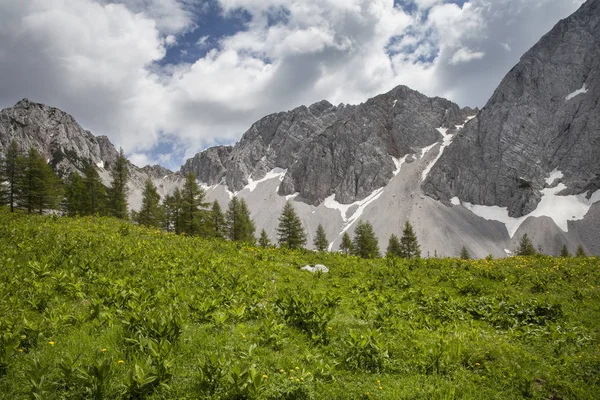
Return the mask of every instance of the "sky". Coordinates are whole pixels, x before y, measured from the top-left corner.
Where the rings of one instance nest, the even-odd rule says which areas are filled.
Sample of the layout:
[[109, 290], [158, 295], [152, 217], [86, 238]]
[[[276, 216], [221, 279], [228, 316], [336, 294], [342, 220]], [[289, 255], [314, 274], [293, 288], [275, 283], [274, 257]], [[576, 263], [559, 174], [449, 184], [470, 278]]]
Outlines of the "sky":
[[55, 106], [73, 115], [83, 127], [98, 135], [107, 135], [117, 147], [122, 147], [135, 165], [158, 164], [177, 170], [184, 160], [210, 146], [236, 143], [251, 124], [266, 115], [327, 99], [332, 103], [357, 104], [402, 84], [431, 96], [445, 97], [463, 106], [482, 107], [507, 72], [518, 62], [520, 57], [561, 19], [573, 13], [585, 0], [167, 0], [0, 0], [0, 108], [10, 107], [23, 98]]

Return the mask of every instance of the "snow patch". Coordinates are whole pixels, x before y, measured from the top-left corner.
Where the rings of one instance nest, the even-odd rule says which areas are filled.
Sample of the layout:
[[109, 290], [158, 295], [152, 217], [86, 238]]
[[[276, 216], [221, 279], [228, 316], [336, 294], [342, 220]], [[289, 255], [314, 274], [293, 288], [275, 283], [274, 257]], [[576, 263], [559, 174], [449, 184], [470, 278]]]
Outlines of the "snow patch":
[[545, 180], [548, 185], [552, 185], [556, 180], [561, 178], [563, 177], [563, 173], [557, 169], [556, 169], [551, 172], [549, 177]]
[[253, 180], [250, 175], [248, 179], [248, 184], [243, 188], [253, 192], [257, 188], [258, 184], [278, 177], [281, 182], [287, 172], [287, 169], [275, 168], [267, 173], [264, 177], [258, 180]]
[[395, 107], [398, 101], [399, 100], [394, 100], [393, 107]]
[[406, 155], [399, 159], [394, 157], [392, 157], [392, 159], [396, 167], [396, 169], [394, 172], [394, 176], [398, 175], [400, 173], [402, 165], [404, 164], [408, 155]]
[[104, 161], [101, 161], [96, 164], [98, 168], [100, 168], [104, 169]]
[[475, 118], [477, 116], [475, 115], [471, 116], [467, 116], [467, 121], [469, 121]]
[[[343, 228], [339, 235], [340, 236], [347, 231], [350, 226], [361, 217], [368, 205], [379, 198], [383, 192], [384, 188], [379, 188], [371, 193], [369, 196], [362, 200], [349, 204], [341, 204], [335, 200], [335, 193], [324, 200], [323, 205], [328, 208], [340, 211], [343, 222]], [[359, 206], [357, 208], [349, 218], [346, 214], [350, 208], [355, 206]]]
[[536, 209], [530, 213], [519, 218], [509, 217], [507, 207], [474, 205], [467, 202], [461, 202], [462, 206], [468, 209], [477, 215], [487, 220], [494, 220], [504, 223], [511, 238], [512, 238], [522, 223], [529, 217], [540, 217], [545, 216], [551, 218], [562, 231], [568, 232], [568, 221], [575, 221], [583, 219], [593, 204], [600, 201], [600, 190], [595, 192], [590, 199], [586, 199], [585, 193], [576, 195], [562, 196], [557, 194], [567, 187], [561, 183], [553, 188], [546, 188], [541, 191], [542, 197]]
[[300, 195], [300, 193], [298, 192], [295, 193], [290, 195], [285, 196], [285, 198], [286, 200], [290, 200]]
[[509, 249], [504, 249], [504, 252], [509, 256], [513, 255], [512, 254], [512, 250], [511, 252]]
[[583, 84], [582, 88], [577, 90], [566, 96], [566, 101], [568, 101], [580, 94], [584, 94], [588, 92], [588, 91], [585, 84]]
[[432, 168], [437, 162], [442, 155], [446, 147], [451, 144], [453, 139], [453, 135], [447, 134], [448, 129], [444, 128], [437, 128], [438, 132], [442, 135], [443, 139], [440, 148], [436, 157], [425, 169], [422, 174], [421, 180], [424, 181], [427, 177]]
[[461, 203], [458, 197], [452, 197], [454, 198], [450, 199], [451, 204], [455, 205], [456, 206], [460, 205]]
[[438, 144], [438, 142], [436, 142], [431, 145], [423, 148], [421, 150], [420, 158], [423, 158], [425, 154], [431, 150], [432, 148]]

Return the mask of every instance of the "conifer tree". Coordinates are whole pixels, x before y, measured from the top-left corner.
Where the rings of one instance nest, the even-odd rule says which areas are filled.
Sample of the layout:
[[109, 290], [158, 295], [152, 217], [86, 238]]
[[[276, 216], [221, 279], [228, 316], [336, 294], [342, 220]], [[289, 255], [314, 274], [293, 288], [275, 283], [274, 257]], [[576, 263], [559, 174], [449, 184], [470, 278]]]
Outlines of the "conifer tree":
[[376, 258], [380, 256], [377, 238], [376, 238], [372, 224], [370, 222], [360, 220], [357, 225], [354, 232], [355, 234], [353, 244], [353, 254], [362, 258]]
[[394, 234], [392, 234], [389, 239], [389, 240], [386, 252], [386, 257], [400, 257], [401, 250], [400, 243], [398, 237]]
[[108, 199], [110, 214], [115, 217], [122, 219], [128, 219], [128, 205], [127, 201], [128, 189], [127, 184], [129, 177], [128, 161], [125, 156], [123, 149], [121, 147], [119, 154], [115, 160], [115, 164], [111, 171], [112, 182], [109, 190], [108, 191]]
[[85, 186], [83, 178], [77, 172], [72, 172], [67, 181], [65, 191], [65, 199], [63, 203], [63, 208], [65, 213], [70, 216], [84, 215], [85, 211], [85, 200], [86, 202]]
[[210, 212], [208, 224], [209, 224], [209, 232], [212, 237], [224, 239], [227, 234], [227, 223], [223, 212], [219, 203], [215, 200], [212, 204]]
[[8, 204], [8, 184], [7, 179], [5, 175], [5, 169], [4, 167], [5, 161], [2, 157], [2, 154], [0, 154], [0, 206], [4, 206], [4, 205]]
[[568, 248], [566, 244], [564, 244], [561, 249], [559, 256], [563, 258], [567, 258], [571, 256], [571, 255], [569, 252]]
[[167, 195], [164, 200], [163, 207], [165, 215], [164, 222], [164, 229], [168, 232], [174, 232], [177, 234], [181, 233], [181, 222], [182, 200], [181, 190], [178, 188], [176, 188], [172, 195]]
[[11, 212], [13, 212], [18, 198], [19, 174], [20, 173], [19, 168], [21, 164], [20, 160], [21, 158], [17, 143], [14, 139], [7, 148], [2, 168], [4, 178], [6, 183], [5, 204], [8, 204]]
[[186, 179], [181, 194], [182, 199], [181, 218], [181, 232], [190, 235], [199, 235], [206, 232], [205, 224], [206, 210], [203, 210], [209, 205], [204, 201], [205, 197], [205, 192], [197, 183], [195, 175], [191, 172], [186, 175]]
[[21, 171], [18, 182], [19, 205], [28, 211], [28, 213], [37, 212], [41, 214], [45, 209], [56, 208], [60, 196], [59, 191], [59, 180], [45, 160], [33, 146], [28, 152], [27, 156], [20, 159]]
[[304, 228], [300, 219], [297, 215], [291, 202], [287, 201], [278, 220], [279, 222], [277, 230], [279, 246], [291, 249], [297, 249], [302, 248], [306, 243], [306, 234]]
[[518, 249], [516, 251], [516, 255], [521, 256], [528, 256], [535, 255], [536, 251], [531, 240], [529, 238], [527, 234], [524, 234], [521, 239], [520, 242]]
[[267, 248], [271, 246], [272, 244], [270, 239], [269, 238], [265, 229], [262, 229], [260, 235], [260, 237], [258, 241], [260, 247], [265, 248]]
[[106, 215], [106, 205], [107, 201], [106, 194], [106, 188], [101, 181], [98, 173], [92, 164], [88, 164], [85, 169], [85, 174], [83, 179], [84, 187], [84, 198], [82, 215], [93, 215], [97, 214], [102, 215]]
[[255, 242], [255, 226], [250, 216], [250, 213], [246, 201], [243, 199], [238, 199], [235, 195], [230, 202], [226, 213], [226, 217], [228, 238], [233, 241], [239, 241], [254, 244]]
[[576, 257], [587, 257], [587, 255], [582, 245], [580, 244], [577, 248], [576, 253]]
[[472, 258], [471, 257], [470, 253], [466, 247], [464, 246], [463, 246], [460, 253], [460, 258], [464, 260], [468, 260]]
[[349, 254], [353, 254], [354, 250], [353, 244], [352, 240], [347, 232], [344, 232], [339, 248], [341, 252], [347, 255]]
[[409, 221], [406, 221], [403, 231], [403, 234], [400, 240], [400, 248], [401, 246], [400, 256], [404, 258], [420, 258], [421, 255], [420, 250], [420, 246], [413, 228]]
[[322, 225], [323, 224], [319, 224], [316, 231], [315, 238], [313, 242], [314, 245], [316, 249], [317, 250], [322, 252], [327, 250], [329, 244], [328, 240], [326, 236], [326, 233]]
[[159, 195], [156, 187], [149, 177], [145, 182], [142, 194], [142, 204], [140, 210], [135, 215], [134, 220], [141, 225], [152, 227], [160, 227], [164, 216], [160, 201], [160, 195]]

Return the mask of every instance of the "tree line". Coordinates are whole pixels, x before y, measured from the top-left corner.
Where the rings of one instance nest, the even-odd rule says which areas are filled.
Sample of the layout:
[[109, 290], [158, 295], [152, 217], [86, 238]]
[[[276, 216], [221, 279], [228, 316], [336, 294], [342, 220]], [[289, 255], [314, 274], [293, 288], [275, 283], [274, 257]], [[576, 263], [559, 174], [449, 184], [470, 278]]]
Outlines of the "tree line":
[[[61, 181], [43, 157], [34, 147], [24, 154], [20, 153], [15, 140], [8, 147], [4, 159], [0, 159], [0, 205], [9, 205], [11, 213], [16, 208], [23, 209], [30, 213], [42, 213], [48, 210], [59, 210], [69, 216], [85, 216], [90, 215], [111, 216], [122, 219], [130, 218], [138, 224], [184, 235], [208, 237], [243, 242], [253, 245], [257, 244], [255, 223], [250, 216], [250, 211], [244, 199], [233, 197], [224, 212], [216, 200], [212, 203], [206, 202], [206, 194], [191, 172], [186, 175], [184, 184], [162, 200], [152, 180], [148, 178], [144, 184], [141, 209], [129, 213], [127, 200], [128, 192], [127, 184], [130, 174], [127, 159], [121, 149], [110, 171], [111, 183], [109, 187], [104, 186], [96, 168], [88, 162], [82, 175], [76, 172], [71, 173], [67, 179]], [[342, 253], [367, 258], [382, 257], [372, 223], [360, 220], [355, 227], [353, 240], [346, 230], [342, 236], [339, 248]], [[279, 246], [291, 249], [302, 249], [306, 245], [307, 235], [292, 203], [287, 201], [278, 219], [277, 240]], [[385, 257], [421, 258], [420, 246], [412, 224], [406, 221], [400, 238], [395, 234], [390, 235]], [[314, 236], [313, 244], [316, 251], [328, 251], [329, 244], [324, 227], [319, 223]], [[538, 253], [525, 233], [515, 255], [533, 255]], [[266, 231], [262, 228], [257, 242], [260, 247], [269, 247], [273, 245]], [[459, 257], [463, 259], [471, 259], [468, 248], [462, 247]], [[581, 244], [576, 251], [576, 256], [586, 256]], [[570, 257], [566, 244], [561, 251], [560, 256]]]

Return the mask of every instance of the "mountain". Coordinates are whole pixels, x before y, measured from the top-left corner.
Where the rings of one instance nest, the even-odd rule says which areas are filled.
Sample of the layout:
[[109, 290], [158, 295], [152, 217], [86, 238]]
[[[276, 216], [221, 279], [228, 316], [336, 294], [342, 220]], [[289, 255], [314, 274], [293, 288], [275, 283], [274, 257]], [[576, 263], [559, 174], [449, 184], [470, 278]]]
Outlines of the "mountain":
[[[118, 151], [106, 136], [95, 136], [90, 132], [82, 128], [72, 116], [56, 108], [24, 99], [13, 107], [0, 110], [0, 154], [4, 153], [6, 149], [13, 140], [17, 142], [19, 149], [24, 152], [31, 147], [36, 148], [47, 160], [60, 177], [66, 177], [72, 172], [82, 173], [87, 165], [92, 164], [97, 168], [101, 177], [107, 186], [111, 183], [110, 169], [118, 155]], [[160, 166], [147, 166], [143, 168], [139, 168], [130, 163], [129, 204], [132, 209], [138, 209], [141, 205], [141, 194], [145, 180], [149, 177], [153, 179], [162, 195], [167, 194], [180, 181], [178, 175]]]
[[480, 205], [507, 207], [509, 217], [522, 217], [539, 208], [543, 197], [553, 185], [559, 185], [559, 195], [573, 195], [584, 194], [588, 200], [600, 187], [600, 0], [589, 0], [572, 16], [561, 21], [521, 58], [520, 62], [508, 73], [485, 106], [473, 121], [469, 123], [435, 165], [422, 187], [426, 194], [448, 203], [455, 197], [462, 201]]
[[470, 109], [462, 109], [457, 105], [445, 99], [428, 97], [404, 86], [400, 86], [389, 92], [371, 99], [357, 106], [345, 105], [334, 106], [326, 101], [267, 116], [254, 124], [234, 147], [224, 146], [209, 149], [188, 160], [182, 168], [183, 173], [191, 171], [203, 182], [209, 185], [224, 183], [230, 191], [239, 191], [252, 180], [260, 179], [275, 168], [287, 169], [278, 191], [279, 195], [291, 195], [296, 193], [306, 202], [317, 205], [334, 193], [341, 203], [351, 203], [365, 198], [375, 190], [385, 186], [395, 174], [397, 160], [424, 147], [431, 145], [443, 138], [436, 128], [444, 127], [452, 129], [465, 120], [466, 116], [475, 113]]
[[[134, 210], [140, 206], [142, 182], [150, 176], [163, 196], [182, 184], [181, 175], [192, 171], [203, 185], [209, 201], [218, 200], [224, 208], [233, 195], [246, 199], [258, 229], [265, 229], [272, 240], [276, 240], [277, 217], [286, 201], [291, 200], [307, 232], [309, 247], [318, 224], [324, 225], [331, 250], [337, 249], [343, 232], [351, 232], [360, 219], [371, 221], [383, 250], [391, 233], [399, 235], [406, 220], [413, 224], [424, 255], [457, 256], [464, 245], [474, 257], [505, 256], [517, 247], [521, 235], [528, 233], [535, 245], [548, 254], [556, 254], [564, 244], [573, 252], [580, 243], [589, 254], [600, 254], [600, 144], [600, 0], [589, 0], [573, 15], [560, 22], [531, 49], [507, 75], [481, 111], [461, 107], [443, 98], [430, 98], [403, 85], [358, 105], [333, 105], [326, 101], [267, 116], [253, 124], [236, 145], [210, 148], [187, 160], [177, 174], [158, 166], [132, 167], [129, 203]], [[82, 129], [71, 116], [54, 108], [24, 100], [0, 113], [0, 153], [14, 137], [23, 150], [33, 145], [43, 153], [60, 174], [82, 169], [86, 162], [96, 165], [106, 183], [110, 181], [109, 169], [118, 152], [106, 137], [97, 137]]]

